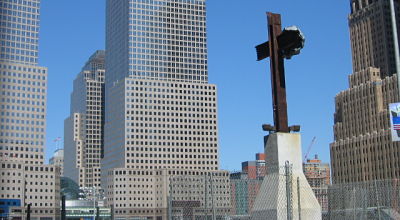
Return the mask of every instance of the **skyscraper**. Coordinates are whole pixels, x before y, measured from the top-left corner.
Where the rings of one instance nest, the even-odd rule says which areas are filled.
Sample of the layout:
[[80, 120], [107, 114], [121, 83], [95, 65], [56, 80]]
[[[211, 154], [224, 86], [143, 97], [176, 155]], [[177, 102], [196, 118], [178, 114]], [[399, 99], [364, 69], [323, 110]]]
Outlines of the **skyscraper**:
[[[353, 72], [349, 77], [349, 88], [335, 96], [334, 141], [330, 146], [331, 153], [332, 177], [334, 184], [367, 181], [382, 179], [400, 178], [400, 142], [392, 142], [391, 138], [388, 105], [399, 100], [395, 70], [392, 27], [390, 21], [389, 1], [381, 0], [358, 1], [352, 0], [351, 4], [352, 8], [349, 20], [353, 60]], [[399, 23], [399, 2], [395, 0], [395, 6], [397, 10], [396, 19]]]
[[101, 171], [100, 162], [103, 150], [103, 136], [104, 114], [104, 74], [105, 70], [104, 66], [105, 52], [101, 50], [97, 50], [88, 60], [74, 81], [73, 90], [71, 97], [70, 116], [65, 120], [64, 127], [64, 144], [65, 154], [70, 156], [64, 158], [64, 176], [71, 178], [78, 183], [80, 187], [100, 187], [100, 173]]
[[[354, 73], [362, 71], [370, 67], [379, 68], [382, 79], [383, 77], [390, 76], [396, 72], [395, 58], [393, 42], [393, 37], [390, 8], [390, 0], [350, 0], [351, 6], [351, 13], [349, 16], [349, 22], [351, 45], [352, 51], [353, 71]], [[398, 6], [398, 0], [394, 0], [396, 5], [395, 9], [397, 15], [400, 13], [400, 9]], [[399, 15], [396, 17], [398, 27], [400, 23]]]
[[0, 181], [1, 185], [0, 192], [0, 202], [7, 205], [0, 207], [0, 217], [19, 217], [25, 214], [26, 204], [32, 204], [32, 217], [46, 217], [53, 219], [59, 216], [59, 169], [50, 165], [44, 165], [44, 156], [46, 116], [47, 72], [47, 68], [38, 66], [38, 48], [40, 0], [32, 0], [17, 1], [12, 0], [5, 0], [0, 2], [0, 84]]
[[[106, 191], [107, 203], [114, 208], [114, 214], [120, 218], [139, 217], [165, 218], [167, 211], [167, 197], [169, 193], [171, 176], [185, 176], [189, 182], [191, 177], [216, 176], [225, 178], [218, 190], [225, 192], [216, 206], [220, 208], [220, 213], [227, 213], [229, 205], [229, 173], [218, 170], [218, 150], [216, 86], [208, 83], [206, 23], [206, 10], [205, 0], [107, 0], [106, 41], [106, 71], [105, 84], [106, 88], [104, 154], [102, 162], [102, 186]], [[189, 191], [184, 192], [179, 189], [171, 198], [174, 205], [184, 201], [195, 201], [198, 209], [211, 206], [211, 200], [197, 197]], [[193, 192], [208, 190], [192, 187]]]

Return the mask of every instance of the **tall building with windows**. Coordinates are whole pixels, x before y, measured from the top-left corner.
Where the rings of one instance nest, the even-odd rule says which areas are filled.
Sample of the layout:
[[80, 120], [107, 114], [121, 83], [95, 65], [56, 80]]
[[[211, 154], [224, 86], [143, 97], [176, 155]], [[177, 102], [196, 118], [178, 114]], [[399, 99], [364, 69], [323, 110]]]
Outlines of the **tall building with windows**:
[[318, 155], [315, 155], [314, 159], [307, 159], [307, 161], [303, 163], [303, 170], [304, 174], [316, 197], [320, 205], [323, 212], [327, 212], [329, 207], [328, 204], [328, 188], [331, 182], [330, 175], [330, 168], [329, 163], [323, 163], [318, 157]]
[[[229, 174], [224, 171], [219, 171], [218, 158], [217, 105], [216, 86], [208, 83], [206, 21], [206, 5], [204, 0], [107, 0], [106, 39], [106, 70], [105, 85], [106, 89], [105, 120], [104, 155], [102, 162], [102, 186], [106, 191], [108, 205], [113, 206], [114, 216], [121, 219], [136, 217], [161, 219], [166, 218], [168, 205], [167, 199], [169, 195], [173, 204], [180, 204], [184, 201], [191, 201], [199, 209], [211, 206], [211, 201], [201, 197], [192, 196], [190, 191], [180, 191], [170, 194], [171, 177], [178, 176], [192, 177], [217, 176], [225, 178], [220, 183], [219, 192], [221, 192], [220, 205], [217, 211], [218, 215], [226, 215], [229, 210]], [[206, 193], [210, 188], [204, 187], [195, 191]]]
[[40, 4], [40, 0], [2, 0], [0, 4], [0, 123], [0, 203], [0, 217], [20, 217], [26, 215], [26, 204], [32, 204], [32, 217], [36, 218], [41, 217], [52, 219], [59, 217], [59, 170], [54, 166], [44, 164], [46, 116], [47, 72], [47, 68], [38, 66], [38, 47]]
[[[394, 57], [393, 36], [390, 13], [389, 1], [381, 0], [351, 0], [351, 12], [349, 16], [350, 36], [352, 48], [353, 66], [353, 72], [349, 77], [349, 88], [337, 94], [335, 98], [334, 133], [334, 141], [330, 146], [333, 184], [359, 182], [386, 179], [400, 178], [400, 142], [392, 142], [391, 138], [388, 105], [399, 101]], [[399, 1], [395, 0], [396, 16], [397, 24], [399, 28]]]
[[[379, 68], [380, 72], [382, 78], [393, 75], [396, 71], [393, 37], [390, 8], [390, 1], [386, 0], [350, 0], [351, 6], [351, 12], [349, 16], [349, 22], [351, 45], [352, 51], [353, 71], [354, 73], [362, 71], [370, 67]], [[394, 0], [395, 5], [396, 15], [400, 13], [399, 0]], [[398, 27], [400, 24], [399, 16], [396, 17]]]
[[71, 97], [70, 116], [65, 120], [64, 131], [64, 144], [65, 154], [70, 156], [64, 158], [64, 167], [65, 169], [64, 176], [71, 178], [82, 187], [88, 188], [95, 187], [100, 187], [100, 173], [101, 171], [100, 162], [103, 150], [104, 99], [104, 73], [105, 51], [99, 49], [88, 60], [74, 81], [73, 90]]

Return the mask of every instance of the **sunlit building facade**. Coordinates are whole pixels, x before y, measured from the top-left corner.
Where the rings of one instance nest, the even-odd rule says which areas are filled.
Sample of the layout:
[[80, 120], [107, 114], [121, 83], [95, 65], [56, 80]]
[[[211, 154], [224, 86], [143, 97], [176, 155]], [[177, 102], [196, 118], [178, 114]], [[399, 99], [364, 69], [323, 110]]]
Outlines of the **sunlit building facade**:
[[[392, 142], [391, 136], [389, 114], [388, 108], [390, 103], [394, 103], [399, 101], [395, 63], [393, 36], [389, 1], [381, 0], [351, 0], [351, 12], [349, 16], [350, 37], [352, 50], [353, 73], [348, 76], [349, 88], [337, 94], [335, 98], [334, 133], [334, 142], [330, 144], [332, 177], [333, 184], [338, 184], [390, 179], [400, 179], [400, 142]], [[399, 2], [394, 0], [396, 11], [396, 20], [399, 27]]]
[[[224, 171], [219, 171], [218, 156], [217, 105], [216, 85], [208, 84], [206, 22], [206, 10], [205, 0], [186, 0], [182, 1], [168, 0], [107, 0], [106, 41], [106, 72], [105, 83], [106, 87], [104, 157], [102, 161], [102, 187], [106, 190], [107, 204], [113, 207], [115, 218], [126, 219], [133, 217], [157, 219], [165, 219], [168, 212], [167, 198], [170, 194], [169, 185], [172, 176], [200, 177], [217, 175], [226, 179], [218, 190], [225, 193], [218, 212], [220, 216], [227, 214], [229, 205], [229, 174]], [[198, 201], [188, 193], [184, 195], [180, 193], [179, 196], [171, 196], [173, 205], [185, 200], [198, 204], [197, 208], [206, 207], [206, 200]], [[121, 181], [126, 181], [121, 185]]]
[[32, 219], [40, 218], [55, 219], [59, 217], [59, 169], [51, 165], [44, 165], [46, 122], [47, 68], [38, 66], [38, 47], [40, 0], [27, 0], [21, 1], [5, 0], [0, 2], [0, 27], [1, 31], [0, 38], [0, 204], [0, 217], [14, 217], [19, 218], [26, 215], [27, 204], [32, 204]]

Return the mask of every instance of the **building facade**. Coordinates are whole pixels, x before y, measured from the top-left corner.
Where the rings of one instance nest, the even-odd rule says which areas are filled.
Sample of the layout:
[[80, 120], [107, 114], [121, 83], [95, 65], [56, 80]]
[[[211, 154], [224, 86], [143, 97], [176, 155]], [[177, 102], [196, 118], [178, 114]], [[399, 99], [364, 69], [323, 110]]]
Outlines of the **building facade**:
[[331, 183], [330, 172], [330, 168], [329, 163], [324, 163], [319, 159], [317, 154], [314, 159], [307, 159], [307, 161], [303, 163], [303, 171], [317, 199], [320, 204], [323, 211], [328, 211], [328, 189]]
[[[226, 206], [220, 209], [216, 215], [226, 215], [229, 209], [229, 178], [227, 172], [219, 171], [218, 156], [217, 105], [216, 86], [208, 83], [205, 0], [185, 0], [181, 1], [163, 0], [148, 1], [140, 0], [108, 0], [106, 10], [106, 72], [105, 83], [106, 93], [104, 137], [104, 157], [102, 161], [102, 187], [106, 190], [107, 204], [113, 207], [115, 219], [140, 218], [165, 219], [172, 203], [178, 206], [185, 201], [195, 204], [198, 209], [205, 208], [208, 202], [192, 196], [188, 192], [173, 197], [170, 187], [173, 183], [174, 177], [181, 176], [193, 177], [218, 176], [225, 178], [224, 186], [217, 189], [226, 196], [220, 198]], [[172, 199], [171, 203], [167, 203], [168, 196]]]
[[232, 207], [231, 214], [235, 216], [246, 216], [250, 215], [257, 196], [263, 180], [266, 174], [267, 170], [264, 153], [257, 153], [255, 157], [257, 159], [254, 161], [248, 161], [242, 162], [242, 171], [236, 172], [230, 174], [231, 184], [231, 197]]
[[59, 167], [60, 173], [60, 177], [63, 177], [63, 173], [64, 159], [64, 150], [62, 149], [58, 149], [54, 152], [53, 156], [49, 159], [49, 163], [50, 165], [54, 165], [58, 167]]
[[[353, 73], [359, 72], [371, 67], [380, 69], [381, 78], [393, 75], [396, 71], [393, 37], [390, 8], [390, 1], [382, 0], [350, 0], [351, 6], [351, 12], [349, 16], [350, 39], [351, 41], [353, 68]], [[398, 0], [394, 0], [395, 5], [396, 15], [400, 14], [399, 2]], [[400, 24], [399, 16], [396, 17], [398, 27]]]
[[40, 0], [29, 0], [19, 1], [5, 0], [0, 2], [0, 27], [1, 31], [0, 40], [0, 218], [21, 218], [26, 215], [27, 204], [31, 204], [31, 219], [59, 219], [59, 203], [60, 199], [59, 170], [55, 166], [44, 165], [46, 122], [47, 68], [38, 66], [38, 51], [40, 4]]
[[266, 171], [265, 154], [263, 153], [257, 153], [256, 156], [256, 160], [254, 161], [248, 161], [242, 162], [242, 172], [248, 173], [247, 174], [248, 178], [251, 179], [263, 179], [263, 178], [266, 174], [267, 169]]
[[72, 179], [82, 187], [87, 188], [100, 187], [101, 159], [103, 152], [103, 146], [104, 106], [104, 95], [105, 51], [99, 50], [92, 55], [86, 63], [74, 81], [73, 87], [73, 91], [71, 95], [71, 101], [70, 116], [65, 120], [64, 127], [64, 147], [66, 155], [72, 155], [64, 159], [65, 176]]
[[88, 200], [66, 200], [66, 219], [73, 220], [89, 219], [93, 219], [95, 218], [99, 220], [112, 220], [111, 211], [111, 209], [109, 208], [104, 207], [103, 204], [94, 204], [94, 201]]
[[[352, 8], [349, 20], [353, 61], [353, 72], [349, 77], [349, 88], [337, 94], [335, 98], [334, 133], [334, 141], [330, 146], [333, 184], [358, 182], [400, 178], [400, 142], [392, 142], [391, 138], [388, 105], [399, 101], [397, 83], [394, 60], [392, 28], [390, 21], [389, 1], [378, 0], [368, 1], [353, 1], [351, 3]], [[399, 2], [395, 1], [397, 12], [396, 20], [399, 21]]]

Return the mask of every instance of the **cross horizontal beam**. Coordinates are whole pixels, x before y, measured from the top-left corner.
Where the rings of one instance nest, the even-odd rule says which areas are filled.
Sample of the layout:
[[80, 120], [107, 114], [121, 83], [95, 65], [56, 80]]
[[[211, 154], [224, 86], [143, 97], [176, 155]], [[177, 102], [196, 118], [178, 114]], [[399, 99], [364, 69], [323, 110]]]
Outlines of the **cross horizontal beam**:
[[257, 46], [256, 47], [257, 57], [257, 61], [260, 61], [270, 56], [269, 41], [266, 42]]

